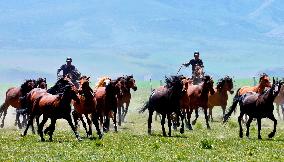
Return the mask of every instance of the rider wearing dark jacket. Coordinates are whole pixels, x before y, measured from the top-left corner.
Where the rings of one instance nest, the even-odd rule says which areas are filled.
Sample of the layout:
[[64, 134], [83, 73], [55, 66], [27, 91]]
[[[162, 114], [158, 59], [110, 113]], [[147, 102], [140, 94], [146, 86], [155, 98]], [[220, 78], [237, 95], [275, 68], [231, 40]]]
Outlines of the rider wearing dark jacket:
[[197, 52], [194, 52], [194, 59], [192, 59], [187, 63], [182, 64], [183, 66], [188, 67], [190, 65], [192, 65], [192, 74], [194, 72], [195, 68], [197, 65], [203, 68], [204, 67], [203, 62], [199, 57], [199, 52], [195, 51]]
[[72, 76], [70, 76], [71, 78], [73, 83], [77, 86], [77, 82], [79, 79], [81, 75], [81, 73], [77, 70], [75, 66], [70, 63], [72, 63], [72, 59], [71, 57], [67, 57], [66, 62], [66, 64], [62, 65], [57, 71], [57, 76], [59, 77], [60, 70], [61, 71], [63, 71], [63, 76], [66, 76], [68, 74]]

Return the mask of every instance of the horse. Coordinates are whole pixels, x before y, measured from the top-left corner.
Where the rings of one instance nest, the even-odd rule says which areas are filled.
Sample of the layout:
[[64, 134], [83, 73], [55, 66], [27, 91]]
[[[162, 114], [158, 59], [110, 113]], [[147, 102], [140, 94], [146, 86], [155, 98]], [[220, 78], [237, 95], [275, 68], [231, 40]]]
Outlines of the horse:
[[[48, 89], [36, 88], [33, 89], [23, 97], [21, 101], [22, 107], [26, 107], [27, 114], [30, 115], [33, 107], [34, 102], [40, 97], [47, 94], [51, 94], [55, 95], [61, 93], [63, 93], [65, 86], [70, 85], [70, 86], [74, 86], [70, 79], [66, 77], [61, 77], [55, 84], [55, 85]], [[39, 118], [41, 114], [40, 114], [36, 116], [37, 125], [39, 125]], [[32, 123], [32, 130], [34, 133], [34, 128]], [[25, 131], [27, 131], [29, 127], [28, 128], [27, 126]], [[40, 84], [38, 85], [42, 85], [44, 84]], [[38, 87], [42, 87], [44, 86], [40, 86]]]
[[209, 94], [208, 102], [209, 114], [209, 119], [210, 117], [212, 122], [213, 121], [212, 110], [214, 106], [221, 106], [221, 107], [223, 111], [223, 116], [225, 115], [226, 105], [227, 107], [228, 95], [227, 91], [228, 92], [231, 94], [233, 94], [234, 93], [233, 88], [233, 79], [228, 76], [224, 76], [226, 77], [220, 79], [217, 84], [217, 85], [214, 90], [215, 90], [215, 93], [212, 95]]
[[198, 65], [196, 65], [194, 70], [193, 73], [192, 78], [194, 86], [195, 85], [196, 85], [202, 82], [202, 80], [204, 76], [204, 72], [202, 67]]
[[[275, 82], [274, 77], [273, 79], [273, 83], [271, 88], [265, 92], [261, 94], [254, 92], [248, 92], [238, 97], [236, 100], [238, 100], [240, 104], [240, 114], [238, 118], [238, 121], [240, 129], [239, 134], [240, 138], [244, 137], [243, 136], [243, 131], [241, 122], [244, 114], [248, 114], [249, 118], [246, 124], [247, 129], [246, 134], [247, 137], [249, 137], [249, 128], [252, 121], [255, 117], [257, 119], [258, 129], [258, 139], [262, 139], [260, 132], [261, 130], [261, 119], [263, 118], [267, 118], [271, 119], [274, 123], [274, 127], [273, 131], [267, 136], [270, 138], [274, 137], [276, 130], [277, 121], [274, 116], [273, 112], [274, 108], [273, 102], [276, 97], [278, 94], [283, 83], [284, 82]], [[231, 109], [235, 109], [237, 107], [231, 107]], [[232, 111], [234, 110], [229, 110]]]
[[[23, 102], [24, 97], [20, 98], [22, 104], [21, 109], [16, 109], [16, 115], [15, 126], [19, 125], [18, 124], [18, 121], [20, 121], [20, 115], [22, 115], [23, 119], [22, 123], [20, 123], [23, 127], [26, 126], [27, 122], [28, 115], [27, 108], [28, 107], [24, 106], [23, 105], [24, 100]], [[33, 90], [37, 88], [41, 89], [46, 90], [47, 88], [46, 78], [38, 78], [36, 81], [35, 88]]]
[[284, 87], [281, 87], [280, 91], [276, 98], [275, 97], [274, 103], [276, 104], [276, 108], [279, 118], [281, 118], [280, 115], [279, 108], [281, 105], [282, 116], [283, 114], [283, 121], [284, 119]]
[[95, 86], [95, 89], [98, 89], [100, 87], [106, 87], [106, 86], [111, 80], [111, 78], [107, 76], [103, 76], [105, 77], [98, 78], [98, 81]]
[[[17, 109], [21, 109], [21, 97], [24, 96], [36, 86], [36, 81], [31, 79], [28, 80], [27, 80], [19, 87], [15, 87], [9, 88], [6, 92], [6, 97], [4, 103], [1, 105], [0, 110], [0, 118], [3, 114], [2, 122], [0, 126], [2, 129], [4, 126], [4, 121], [7, 114], [7, 110], [9, 106], [11, 106]], [[21, 130], [22, 126], [21, 123], [18, 118], [17, 124], [18, 122], [18, 126]]]
[[165, 80], [166, 85], [153, 90], [151, 95], [150, 95], [149, 99], [140, 110], [139, 113], [143, 113], [144, 112], [148, 109], [149, 113], [148, 122], [148, 134], [151, 134], [152, 114], [153, 116], [154, 111], [155, 111], [162, 115], [161, 126], [162, 126], [163, 136], [167, 136], [164, 125], [165, 123], [165, 119], [167, 116], [168, 122], [168, 130], [169, 128], [168, 136], [171, 136], [171, 125], [172, 127], [171, 119], [171, 115], [172, 113], [176, 113], [179, 118], [179, 116], [181, 117], [182, 125], [180, 131], [180, 133], [184, 133], [184, 125], [183, 120], [184, 116], [181, 112], [180, 105], [180, 99], [186, 91], [188, 86], [187, 82], [183, 82], [183, 76], [172, 76], [170, 77], [166, 77]]
[[[233, 99], [233, 103], [230, 109], [231, 110], [235, 110], [235, 108], [239, 102], [238, 98], [242, 95], [248, 92], [255, 92], [259, 94], [262, 94], [267, 87], [270, 88], [271, 86], [271, 84], [269, 80], [269, 76], [266, 74], [264, 73], [260, 75], [259, 84], [255, 86], [251, 87], [250, 86], [246, 86], [242, 87], [237, 90], [236, 94]], [[226, 122], [233, 112], [229, 111], [224, 115], [224, 121], [222, 122]]]
[[[124, 95], [119, 95], [118, 98], [118, 125], [120, 126], [121, 124], [124, 120], [128, 111], [129, 103], [130, 105], [131, 96], [130, 89], [133, 89], [135, 92], [137, 89], [137, 85], [136, 87], [135, 78], [134, 80], [133, 75], [129, 76], [127, 76], [119, 77], [117, 80], [121, 81], [122, 85], [122, 94]], [[125, 108], [124, 106], [125, 103]]]
[[[102, 78], [102, 79], [106, 86], [104, 87], [99, 87], [95, 89], [95, 97], [97, 102], [97, 106], [96, 106], [98, 114], [99, 114], [100, 122], [102, 125], [103, 123], [103, 131], [105, 132], [109, 131], [109, 118], [112, 117], [113, 119], [113, 121], [115, 132], [117, 132], [117, 123], [116, 119], [117, 109], [117, 95], [122, 95], [121, 84], [118, 80], [111, 80], [107, 78]], [[105, 117], [105, 122], [104, 120]]]
[[[49, 140], [52, 141], [52, 136], [55, 129], [56, 120], [62, 118], [67, 120], [75, 135], [78, 140], [80, 141], [81, 139], [73, 124], [71, 116], [71, 103], [72, 99], [79, 103], [80, 103], [80, 99], [78, 98], [77, 93], [70, 85], [68, 85], [64, 87], [63, 93], [62, 93], [58, 95], [46, 94], [38, 98], [34, 103], [33, 108], [28, 122], [27, 129], [33, 122], [33, 118], [41, 114], [43, 115], [43, 119], [41, 123], [39, 124], [38, 129], [38, 133], [41, 138], [41, 141], [45, 141], [44, 137], [43, 136], [43, 127], [49, 117], [51, 119], [51, 123], [49, 127], [47, 132], [44, 132], [49, 134]], [[25, 136], [27, 132], [26, 131], [21, 135]]]
[[[78, 122], [79, 118], [81, 120], [86, 131], [87, 137], [92, 135], [92, 122], [90, 118], [89, 119], [89, 114], [92, 114], [93, 124], [94, 122], [97, 132], [97, 133], [100, 139], [102, 138], [102, 134], [99, 127], [98, 119], [98, 115], [96, 107], [97, 103], [94, 93], [92, 89], [89, 84], [89, 78], [91, 77], [83, 76], [79, 78], [79, 92], [78, 96], [80, 100], [80, 103], [74, 102], [73, 105], [75, 109], [72, 113], [75, 124], [76, 130], [78, 127]], [[87, 122], [89, 126], [89, 130], [87, 129], [86, 124], [83, 119], [83, 115], [82, 117], [83, 114], [87, 120]]]
[[[183, 111], [183, 112], [187, 114], [187, 125], [189, 130], [192, 130], [192, 128], [190, 120], [192, 112], [200, 107], [202, 107], [204, 111], [206, 122], [207, 128], [210, 129], [210, 125], [209, 125], [207, 112], [208, 106], [208, 97], [209, 91], [212, 96], [215, 92], [215, 91], [213, 87], [214, 82], [210, 76], [209, 75], [205, 75], [201, 84], [197, 85], [189, 85], [187, 91], [182, 97], [180, 101], [181, 107]], [[194, 125], [198, 117], [197, 115], [196, 117], [192, 124]]]

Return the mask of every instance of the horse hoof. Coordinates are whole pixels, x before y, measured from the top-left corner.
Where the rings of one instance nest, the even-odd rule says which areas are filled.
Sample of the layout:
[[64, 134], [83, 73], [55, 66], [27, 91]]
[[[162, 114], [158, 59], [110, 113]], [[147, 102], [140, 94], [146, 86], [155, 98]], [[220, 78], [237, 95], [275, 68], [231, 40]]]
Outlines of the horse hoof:
[[267, 136], [270, 138], [273, 138], [275, 134], [276, 133], [271, 133]]
[[98, 135], [100, 140], [101, 139], [103, 138], [103, 134], [100, 134]]
[[262, 137], [260, 136], [257, 138], [260, 140], [262, 140]]
[[242, 138], [243, 138], [243, 134], [239, 134], [239, 137]]
[[163, 136], [166, 137], [167, 137], [166, 133], [163, 133]]
[[192, 120], [192, 125], [195, 125], [196, 124], [196, 120], [194, 120], [193, 122]]
[[184, 129], [182, 127], [180, 130], [181, 135], [182, 134], [184, 133]]
[[41, 138], [41, 142], [45, 142], [45, 139], [43, 138]]
[[0, 127], [3, 128], [4, 126], [4, 124], [1, 124]]
[[207, 126], [207, 129], [210, 130], [212, 128], [209, 126]]
[[81, 139], [83, 138], [79, 137], [77, 139], [79, 142], [83, 140]]
[[148, 134], [151, 135], [151, 130], [148, 130]]

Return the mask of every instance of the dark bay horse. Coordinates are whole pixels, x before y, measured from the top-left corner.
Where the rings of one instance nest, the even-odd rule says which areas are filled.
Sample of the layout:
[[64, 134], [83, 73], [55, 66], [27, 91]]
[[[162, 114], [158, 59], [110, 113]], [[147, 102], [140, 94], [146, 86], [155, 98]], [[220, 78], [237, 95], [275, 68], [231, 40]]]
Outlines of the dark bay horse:
[[[262, 94], [267, 87], [271, 87], [271, 84], [269, 80], [269, 76], [267, 74], [263, 73], [263, 75], [262, 73], [259, 80], [259, 84], [255, 86], [251, 87], [250, 86], [246, 86], [242, 87], [237, 90], [236, 94], [233, 99], [233, 103], [230, 109], [231, 110], [235, 110], [235, 108], [238, 104], [239, 102], [238, 98], [244, 94], [248, 92], [255, 92], [259, 94]], [[224, 118], [224, 122], [226, 122], [232, 113], [234, 111], [229, 111], [225, 114]]]
[[[197, 85], [189, 85], [187, 91], [182, 97], [180, 101], [181, 107], [183, 110], [187, 115], [187, 121], [188, 127], [191, 131], [192, 129], [192, 128], [190, 120], [192, 112], [200, 107], [202, 107], [204, 111], [206, 122], [207, 128], [210, 129], [207, 112], [208, 106], [208, 99], [209, 91], [212, 96], [215, 92], [213, 86], [214, 82], [210, 76], [206, 75], [205, 77], [204, 75], [203, 81], [201, 84]], [[196, 116], [195, 121], [194, 119], [193, 123], [194, 125], [196, 121], [198, 116]]]
[[[0, 110], [0, 117], [1, 117], [3, 113], [3, 115], [1, 127], [2, 129], [4, 126], [4, 121], [7, 114], [7, 110], [9, 106], [11, 106], [17, 109], [21, 109], [21, 100], [20, 98], [24, 96], [34, 88], [35, 88], [36, 84], [36, 81], [31, 79], [28, 79], [30, 80], [26, 80], [20, 87], [14, 87], [10, 88], [6, 91], [6, 95], [5, 102], [1, 105]], [[17, 121], [19, 129], [20, 128], [22, 128], [21, 122], [19, 121]]]
[[[257, 119], [258, 129], [258, 139], [261, 139], [261, 133], [260, 135], [261, 127], [261, 119], [263, 118], [267, 118], [271, 119], [274, 123], [274, 127], [273, 131], [267, 136], [270, 138], [274, 137], [276, 130], [277, 121], [274, 116], [273, 112], [274, 108], [273, 102], [275, 98], [278, 94], [283, 83], [284, 82], [276, 82], [273, 78], [273, 83], [271, 88], [265, 92], [261, 94], [253, 92], [248, 92], [236, 99], [239, 101], [240, 105], [240, 114], [238, 118], [238, 121], [240, 129], [239, 135], [241, 139], [243, 136], [243, 131], [241, 122], [244, 114], [248, 114], [249, 118], [246, 124], [247, 129], [246, 136], [249, 137], [249, 128], [252, 121], [255, 117]], [[231, 109], [235, 109], [237, 107], [231, 107]]]
[[154, 110], [155, 111], [162, 115], [161, 126], [162, 126], [163, 136], [167, 136], [164, 125], [165, 124], [165, 120], [166, 116], [168, 120], [168, 126], [169, 130], [168, 135], [171, 136], [171, 128], [172, 124], [171, 121], [171, 117], [172, 113], [176, 113], [177, 114], [177, 118], [181, 117], [182, 123], [181, 130], [180, 128], [180, 133], [184, 133], [184, 131], [183, 114], [181, 113], [180, 104], [180, 99], [185, 92], [186, 94], [186, 88], [188, 87], [187, 83], [182, 81], [184, 77], [182, 76], [171, 76], [170, 78], [166, 77], [165, 81], [166, 85], [158, 88], [154, 90], [149, 98], [149, 100], [145, 103], [144, 107], [138, 112], [142, 113], [148, 109], [149, 113], [148, 122], [148, 133], [151, 134], [152, 114], [153, 116]]
[[[135, 78], [134, 80], [133, 75], [129, 75], [131, 76], [126, 76], [120, 77], [116, 80], [119, 80], [121, 82], [122, 86], [122, 94], [124, 95], [119, 95], [118, 98], [118, 125], [120, 126], [121, 124], [124, 120], [128, 111], [129, 106], [131, 98], [131, 94], [130, 91], [132, 88], [135, 92], [137, 89], [137, 85], [136, 87]], [[125, 103], [125, 107], [124, 105]]]
[[[23, 118], [22, 123], [20, 123], [23, 127], [26, 126], [27, 123], [28, 113], [27, 107], [23, 104], [25, 96], [24, 95], [21, 99], [20, 97], [21, 102], [20, 100], [22, 106], [21, 107], [23, 108], [19, 109], [16, 109], [16, 117], [15, 126], [19, 124], [18, 123], [20, 120], [20, 116], [21, 114]], [[38, 78], [36, 81], [35, 88], [31, 90], [28, 94], [35, 89], [37, 89], [37, 88], [44, 91], [48, 88], [47, 87], [46, 78]]]
[[[64, 89], [63, 93], [58, 95], [46, 94], [38, 98], [34, 103], [34, 105], [28, 122], [27, 129], [33, 122], [33, 118], [41, 114], [43, 115], [43, 119], [41, 123], [39, 124], [38, 129], [38, 133], [41, 137], [41, 141], [45, 141], [44, 137], [43, 136], [43, 127], [49, 117], [51, 120], [51, 124], [48, 128], [49, 140], [52, 141], [52, 136], [55, 129], [56, 120], [62, 118], [67, 120], [73, 131], [75, 135], [78, 140], [82, 140], [81, 139], [73, 124], [71, 116], [71, 103], [72, 99], [79, 103], [80, 103], [80, 99], [78, 98], [77, 93], [70, 85], [67, 85]], [[25, 136], [27, 132], [26, 129], [23, 133], [23, 136]]]
[[228, 92], [231, 94], [233, 94], [234, 93], [233, 88], [233, 80], [231, 77], [227, 76], [223, 78], [222, 78], [218, 81], [217, 85], [214, 90], [215, 90], [215, 93], [213, 95], [209, 94], [208, 102], [209, 114], [209, 119], [210, 117], [213, 122], [212, 110], [214, 106], [221, 106], [221, 107], [223, 111], [223, 116], [225, 115], [226, 105], [227, 107], [228, 95], [227, 91]]
[[121, 83], [117, 80], [112, 80], [103, 78], [105, 85], [105, 87], [99, 87], [96, 89], [95, 90], [95, 97], [97, 102], [97, 106], [96, 106], [98, 114], [99, 114], [100, 122], [102, 125], [103, 123], [103, 129], [106, 133], [109, 129], [109, 123], [110, 117], [112, 117], [115, 131], [117, 132], [117, 123], [116, 119], [117, 111], [117, 97], [118, 95], [122, 95]]
[[[92, 89], [89, 84], [89, 79], [90, 77], [85, 76], [81, 76], [79, 82], [79, 92], [78, 96], [80, 99], [80, 103], [74, 102], [73, 105], [75, 109], [72, 113], [75, 124], [76, 130], [78, 126], [78, 122], [79, 118], [81, 120], [86, 131], [87, 137], [92, 136], [92, 121], [93, 119], [93, 122], [96, 128], [99, 138], [102, 138], [102, 134], [99, 127], [98, 118], [98, 113], [96, 108], [97, 102]], [[83, 119], [83, 115], [84, 115], [86, 119], [89, 126], [89, 130], [87, 129], [86, 124]], [[92, 120], [89, 118], [89, 115], [92, 115]]]

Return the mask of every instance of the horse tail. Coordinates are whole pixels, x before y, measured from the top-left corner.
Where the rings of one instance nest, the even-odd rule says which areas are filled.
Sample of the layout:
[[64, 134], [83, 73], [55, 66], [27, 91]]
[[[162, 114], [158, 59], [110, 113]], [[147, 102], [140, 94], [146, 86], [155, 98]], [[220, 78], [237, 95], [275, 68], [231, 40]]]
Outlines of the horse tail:
[[233, 110], [234, 112], [236, 108], [238, 103], [239, 103], [239, 101], [240, 97], [239, 92], [241, 88], [239, 88], [236, 93], [236, 94], [233, 99], [233, 103], [231, 107], [230, 107], [228, 112], [224, 115], [224, 118], [223, 123], [227, 122], [229, 118], [233, 112]]
[[149, 106], [149, 101], [147, 101], [144, 105], [139, 111], [139, 113], [144, 113], [148, 108], [149, 110], [150, 104]]

